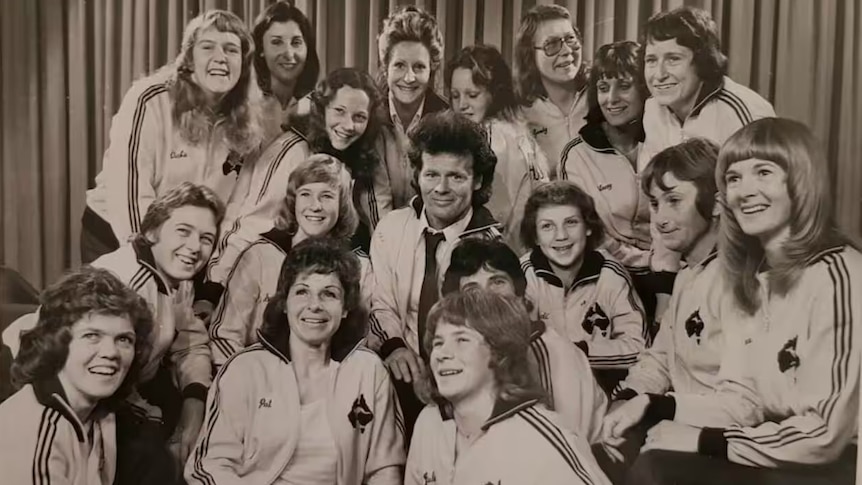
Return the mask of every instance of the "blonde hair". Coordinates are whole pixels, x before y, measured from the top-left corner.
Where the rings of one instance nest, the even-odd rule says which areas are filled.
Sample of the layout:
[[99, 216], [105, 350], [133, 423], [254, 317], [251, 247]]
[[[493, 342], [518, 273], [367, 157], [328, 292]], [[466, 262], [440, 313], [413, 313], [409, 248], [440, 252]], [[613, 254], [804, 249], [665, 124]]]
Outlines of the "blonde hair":
[[439, 68], [443, 58], [444, 45], [442, 36], [435, 17], [415, 6], [406, 6], [390, 14], [384, 21], [378, 39], [378, 55], [380, 66], [379, 73], [381, 89], [387, 92], [386, 81], [387, 70], [393, 47], [402, 42], [419, 42], [428, 49], [430, 60], [430, 67], [429, 90], [433, 83], [435, 74]]
[[789, 238], [781, 245], [781, 253], [775, 261], [771, 260], [767, 275], [771, 292], [784, 295], [795, 286], [803, 270], [825, 249], [851, 243], [838, 229], [835, 223], [827, 161], [810, 129], [802, 123], [784, 118], [764, 118], [745, 126], [729, 138], [720, 150], [716, 168], [716, 182], [720, 195], [723, 213], [721, 219], [719, 245], [724, 275], [731, 284], [735, 300], [741, 308], [750, 314], [754, 314], [760, 306], [758, 281], [756, 277], [765, 256], [764, 248], [758, 238], [744, 233], [726, 201], [727, 189], [725, 174], [729, 167], [737, 162], [754, 158], [774, 162], [785, 170], [787, 189], [791, 203], [789, 222]]

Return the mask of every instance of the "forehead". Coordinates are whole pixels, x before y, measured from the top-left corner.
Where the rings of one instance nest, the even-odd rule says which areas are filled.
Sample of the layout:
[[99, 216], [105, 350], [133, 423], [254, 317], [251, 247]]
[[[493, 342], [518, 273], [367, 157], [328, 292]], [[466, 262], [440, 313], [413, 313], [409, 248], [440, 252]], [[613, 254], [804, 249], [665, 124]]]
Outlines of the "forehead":
[[747, 159], [741, 160], [734, 162], [728, 166], [727, 171], [738, 171], [751, 170], [764, 165], [768, 165], [779, 169], [783, 171], [784, 170], [782, 166], [772, 161], [758, 158], [749, 158]]
[[166, 220], [164, 225], [175, 225], [182, 224], [195, 227], [202, 231], [216, 232], [216, 223], [215, 216], [211, 210], [207, 208], [190, 205], [185, 205], [172, 210], [169, 218]]
[[575, 35], [574, 29], [570, 21], [562, 18], [542, 21], [538, 26], [534, 38], [538, 45], [551, 37], [557, 37], [561, 38], [570, 35]]
[[676, 38], [674, 38], [663, 40], [657, 40], [651, 37], [646, 44], [645, 53], [648, 55], [652, 54], [655, 55], [674, 53], [693, 56], [693, 51], [689, 48], [678, 44]]
[[239, 36], [237, 34], [230, 32], [224, 32], [219, 30], [214, 26], [209, 26], [198, 33], [197, 42], [213, 42], [222, 44], [225, 43], [231, 43], [238, 46], [241, 44]]
[[115, 334], [135, 331], [133, 325], [130, 319], [125, 315], [113, 315], [94, 313], [88, 313], [72, 325], [72, 332], [78, 332], [86, 330], [97, 330], [109, 334]]
[[466, 88], [479, 88], [474, 82], [472, 72], [469, 68], [460, 67], [453, 70], [452, 75], [451, 84], [453, 88], [457, 87]]
[[626, 82], [633, 83], [633, 76], [629, 73], [618, 73], [615, 76], [611, 77], [605, 74], [604, 73], [596, 83], [607, 83]]
[[308, 192], [317, 193], [322, 192], [337, 191], [338, 188], [334, 181], [332, 183], [328, 182], [313, 182], [307, 183], [302, 185], [297, 188], [297, 192]]
[[442, 153], [432, 154], [423, 151], [422, 156], [422, 171], [434, 171], [446, 173], [453, 173], [472, 174], [473, 170], [473, 158], [471, 154]]
[[422, 61], [423, 62], [430, 62], [430, 54], [425, 45], [419, 42], [411, 41], [404, 41], [398, 43], [393, 46], [390, 52], [392, 62], [393, 61], [398, 60], [412, 62]]
[[690, 181], [682, 180], [676, 177], [674, 173], [668, 171], [663, 174], [661, 178], [661, 182], [668, 190], [662, 190], [658, 185], [655, 180], [651, 183], [650, 192], [651, 195], [659, 195], [663, 193], [672, 192], [683, 194], [697, 194], [697, 187], [694, 182]]
[[340, 280], [335, 273], [322, 273], [310, 271], [303, 271], [298, 274], [297, 277], [292, 286], [300, 285], [300, 284], [314, 288], [319, 288], [332, 287], [343, 288]]
[[563, 219], [574, 217], [581, 218], [581, 213], [580, 208], [574, 205], [547, 205], [539, 208], [537, 211], [537, 219], [548, 219], [552, 220]]
[[331, 102], [348, 105], [356, 109], [367, 109], [370, 100], [368, 95], [365, 91], [348, 86], [341, 86], [336, 92]]
[[508, 273], [490, 266], [486, 262], [479, 270], [472, 274], [462, 277], [460, 283], [460, 287], [472, 282], [480, 282], [495, 278], [503, 278], [511, 282], [513, 280]]
[[277, 37], [285, 37], [290, 38], [298, 36], [303, 37], [300, 27], [297, 22], [290, 20], [284, 22], [273, 22], [264, 34], [264, 36]]
[[480, 340], [485, 340], [481, 333], [470, 327], [465, 325], [456, 325], [442, 319], [437, 325], [435, 331], [435, 337], [442, 337], [462, 335], [470, 336]]

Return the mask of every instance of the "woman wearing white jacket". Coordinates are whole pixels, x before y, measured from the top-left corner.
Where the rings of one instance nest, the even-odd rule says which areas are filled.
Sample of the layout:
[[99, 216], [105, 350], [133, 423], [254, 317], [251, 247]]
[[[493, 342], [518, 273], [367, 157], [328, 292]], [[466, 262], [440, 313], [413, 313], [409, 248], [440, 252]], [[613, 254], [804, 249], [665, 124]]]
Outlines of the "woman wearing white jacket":
[[486, 206], [496, 220], [502, 224], [506, 243], [520, 253], [524, 250], [517, 235], [526, 201], [535, 186], [550, 179], [549, 168], [544, 153], [531, 135], [524, 121], [517, 113], [511, 70], [498, 50], [494, 46], [477, 45], [463, 48], [448, 64], [445, 78], [453, 111], [460, 113], [480, 124], [487, 130], [490, 143], [497, 159], [492, 187], [492, 195]]
[[364, 347], [365, 321], [359, 308], [359, 260], [339, 241], [325, 238], [307, 240], [295, 247], [283, 263], [277, 291], [266, 308], [264, 325], [259, 332], [260, 342], [234, 355], [222, 367], [208, 395], [205, 425], [185, 470], [185, 479], [189, 484], [238, 483], [272, 484], [293, 483], [353, 485], [402, 483], [402, 467], [404, 463], [403, 423], [388, 372], [376, 354]]

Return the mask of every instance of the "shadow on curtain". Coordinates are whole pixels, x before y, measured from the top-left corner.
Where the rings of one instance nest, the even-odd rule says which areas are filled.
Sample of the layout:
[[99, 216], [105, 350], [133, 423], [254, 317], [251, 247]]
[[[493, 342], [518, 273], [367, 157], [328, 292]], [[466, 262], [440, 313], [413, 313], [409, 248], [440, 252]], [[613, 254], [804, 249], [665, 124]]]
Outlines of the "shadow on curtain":
[[[78, 264], [80, 223], [85, 193], [99, 171], [112, 116], [131, 82], [165, 64], [177, 54], [184, 24], [204, 9], [227, 8], [251, 22], [270, 0], [6, 0], [0, 3], [0, 90], [2, 94], [0, 186], [2, 190], [0, 217], [0, 263], [16, 269], [38, 288], [55, 279], [67, 268]], [[862, 179], [862, 6], [855, 0], [823, 0], [816, 2], [785, 0], [557, 0], [571, 11], [585, 38], [585, 53], [614, 40], [637, 39], [644, 23], [653, 13], [689, 4], [709, 10], [719, 25], [732, 79], [748, 85], [773, 102], [777, 114], [806, 122], [825, 144], [834, 180], [839, 222], [846, 231], [860, 235], [860, 191]], [[373, 74], [377, 71], [375, 38], [382, 18], [401, 4], [417, 4], [437, 15], [444, 33], [446, 58], [462, 46], [480, 42], [497, 45], [511, 61], [514, 36], [521, 14], [534, 5], [536, 0], [295, 0], [316, 27], [323, 72], [346, 65], [365, 67]]]

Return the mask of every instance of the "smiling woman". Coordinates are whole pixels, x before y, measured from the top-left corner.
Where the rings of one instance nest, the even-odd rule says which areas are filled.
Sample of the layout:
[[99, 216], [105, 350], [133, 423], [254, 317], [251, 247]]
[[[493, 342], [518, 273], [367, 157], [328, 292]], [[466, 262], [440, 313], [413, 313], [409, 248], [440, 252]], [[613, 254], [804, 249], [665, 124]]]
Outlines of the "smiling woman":
[[245, 156], [259, 145], [262, 135], [255, 96], [257, 89], [251, 82], [251, 57], [253, 42], [243, 22], [231, 12], [211, 10], [190, 21], [184, 34], [181, 51], [176, 60], [152, 75], [135, 83], [127, 93], [111, 125], [110, 144], [104, 156], [102, 171], [96, 179], [96, 187], [87, 192], [87, 209], [83, 217], [82, 258], [85, 263], [118, 247], [141, 229], [142, 219], [155, 199], [185, 181], [208, 186], [224, 202], [230, 199]]

